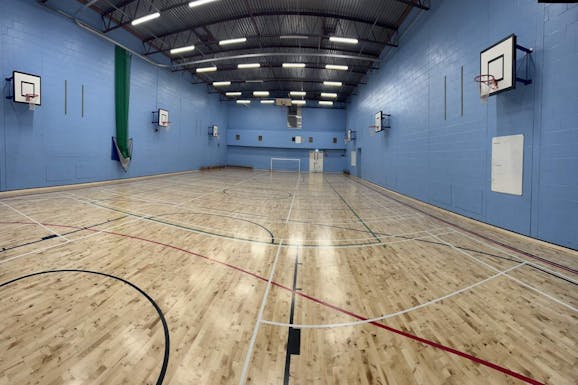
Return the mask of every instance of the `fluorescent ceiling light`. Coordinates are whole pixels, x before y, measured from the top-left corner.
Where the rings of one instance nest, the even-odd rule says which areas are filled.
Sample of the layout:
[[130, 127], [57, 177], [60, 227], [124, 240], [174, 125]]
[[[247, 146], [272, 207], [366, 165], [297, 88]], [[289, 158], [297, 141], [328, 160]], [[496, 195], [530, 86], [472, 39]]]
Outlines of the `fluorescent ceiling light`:
[[284, 35], [280, 36], [280, 39], [308, 39], [308, 36], [300, 35]]
[[342, 82], [332, 81], [325, 81], [322, 83], [326, 86], [340, 87], [342, 86]]
[[218, 0], [194, 0], [196, 1], [192, 1], [188, 4], [191, 8], [199, 6], [216, 1]]
[[234, 97], [235, 96], [241, 96], [242, 94], [242, 92], [226, 92], [226, 96]]
[[338, 97], [337, 93], [321, 93], [321, 97], [326, 98], [336, 98]]
[[306, 64], [304, 63], [283, 63], [282, 66], [284, 68], [305, 68], [306, 66]]
[[329, 39], [330, 41], [339, 43], [354, 44], [358, 44], [358, 39], [354, 38], [350, 38], [342, 37], [331, 36]]
[[217, 67], [215, 66], [211, 66], [213, 67], [205, 67], [197, 68], [196, 71], [198, 73], [213, 72], [217, 71]]
[[340, 70], [344, 71], [348, 70], [348, 66], [344, 65], [336, 65], [328, 64], [324, 67], [327, 69], [332, 70]]
[[305, 105], [306, 103], [306, 101], [304, 100], [292, 100], [291, 103], [295, 105]]
[[304, 91], [292, 91], [288, 94], [290, 94], [290, 96], [305, 96], [306, 94], [306, 92]]
[[259, 97], [269, 96], [269, 91], [254, 91], [252, 96]]
[[261, 100], [261, 104], [273, 104], [276, 102], [273, 100]]
[[131, 22], [131, 25], [136, 25], [155, 19], [160, 17], [160, 13], [159, 12], [155, 12], [157, 13], [150, 14], [136, 19]]
[[243, 69], [258, 68], [261, 66], [260, 63], [247, 63], [245, 64], [238, 64], [238, 69]]
[[170, 50], [170, 54], [176, 54], [184, 52], [193, 51], [195, 48], [194, 44], [189, 46], [187, 46], [176, 48], [174, 48]]
[[229, 81], [218, 81], [216, 82], [212, 82], [213, 86], [217, 87], [222, 86], [227, 86], [231, 85], [231, 82]]
[[318, 102], [320, 106], [321, 105], [331, 106], [333, 105], [333, 101], [320, 101]]
[[261, 80], [247, 80], [244, 82], [249, 83], [262, 83], [265, 81]]
[[239, 104], [244, 104], [246, 105], [251, 103], [251, 101], [249, 100], [237, 100], [236, 103]]
[[243, 43], [247, 41], [247, 38], [242, 37], [244, 38], [240, 38], [228, 39], [219, 41], [219, 45], [225, 45], [234, 44]]

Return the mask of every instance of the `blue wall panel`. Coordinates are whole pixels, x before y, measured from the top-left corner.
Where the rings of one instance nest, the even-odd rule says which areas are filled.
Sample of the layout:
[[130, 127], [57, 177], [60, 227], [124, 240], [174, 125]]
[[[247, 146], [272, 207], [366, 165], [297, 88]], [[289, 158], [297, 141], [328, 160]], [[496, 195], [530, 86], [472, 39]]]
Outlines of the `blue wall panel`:
[[[302, 170], [308, 170], [309, 150], [319, 149], [325, 151], [324, 162], [324, 171], [341, 172], [345, 169], [344, 139], [346, 115], [345, 110], [328, 108], [302, 108], [302, 129], [292, 129], [287, 127], [287, 107], [257, 104], [253, 102], [249, 107], [242, 106], [230, 103], [228, 111], [228, 124], [227, 141], [229, 145], [227, 155], [227, 164], [265, 169], [270, 168], [270, 158], [275, 157], [297, 158], [302, 159]], [[302, 136], [302, 143], [298, 144], [291, 140], [296, 136]], [[312, 143], [308, 142], [310, 137], [314, 139]], [[262, 135], [262, 141], [257, 140]]]
[[[472, 1], [446, 0], [432, 3], [432, 9], [420, 15], [407, 34], [402, 36], [399, 47], [383, 56], [382, 69], [368, 75], [367, 83], [348, 106], [347, 127], [357, 131], [358, 140], [348, 145], [348, 165], [351, 150], [362, 149], [362, 163], [358, 168], [348, 166], [354, 176], [361, 168], [363, 178], [399, 192], [476, 219], [562, 245], [578, 249], [578, 112], [578, 78], [575, 74], [578, 63], [578, 8], [575, 4], [543, 5], [531, 0], [498, 0]], [[534, 48], [531, 58], [533, 84], [529, 86], [518, 84], [515, 90], [491, 97], [487, 104], [480, 103], [478, 91], [472, 80], [479, 71], [479, 51], [515, 32], [520, 44]], [[519, 197], [490, 191], [491, 175], [491, 137], [523, 133], [525, 139], [523, 195]], [[392, 114], [392, 128], [376, 137], [369, 136], [367, 128], [377, 110]], [[463, 112], [462, 116], [461, 73], [462, 65], [464, 74]], [[444, 78], [447, 92], [444, 104]]]
[[[111, 138], [115, 132], [114, 105], [114, 46], [81, 29], [71, 22], [39, 6], [33, 1], [2, 1], [0, 45], [2, 76], [9, 77], [14, 69], [42, 76], [42, 105], [32, 112], [25, 106], [4, 99], [0, 103], [2, 107], [0, 189], [5, 190], [85, 182], [190, 170], [204, 166], [224, 164], [226, 157], [226, 136], [219, 140], [210, 138], [207, 133], [209, 124], [218, 124], [226, 135], [226, 105], [220, 103], [217, 96], [208, 94], [205, 87], [193, 86], [191, 74], [158, 69], [136, 57], [132, 59], [129, 134], [134, 140], [133, 159], [127, 173], [123, 172], [117, 162], [111, 160]], [[170, 110], [171, 127], [155, 132], [152, 122], [152, 111], [160, 107]], [[81, 116], [81, 89], [84, 84], [84, 116]], [[65, 114], [64, 87], [67, 81], [67, 110]], [[91, 11], [85, 11], [81, 16], [90, 17]], [[124, 40], [129, 43], [136, 40], [128, 36]]]

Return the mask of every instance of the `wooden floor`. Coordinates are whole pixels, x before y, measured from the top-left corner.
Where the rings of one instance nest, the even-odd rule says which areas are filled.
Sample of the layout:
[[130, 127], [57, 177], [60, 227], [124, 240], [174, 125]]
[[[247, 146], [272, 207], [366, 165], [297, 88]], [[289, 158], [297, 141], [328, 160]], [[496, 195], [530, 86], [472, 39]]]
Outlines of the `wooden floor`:
[[0, 198], [0, 384], [162, 384], [296, 384], [545, 384], [568, 385], [578, 384], [578, 253], [496, 229], [403, 197], [356, 178], [335, 174], [300, 174], [228, 169]]

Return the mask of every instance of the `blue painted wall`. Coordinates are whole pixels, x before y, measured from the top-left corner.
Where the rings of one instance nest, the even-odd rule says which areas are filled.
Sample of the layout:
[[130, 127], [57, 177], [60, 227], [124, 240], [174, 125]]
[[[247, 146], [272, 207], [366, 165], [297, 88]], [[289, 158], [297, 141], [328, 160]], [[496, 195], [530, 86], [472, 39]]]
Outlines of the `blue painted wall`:
[[[123, 172], [117, 162], [111, 160], [111, 138], [115, 132], [114, 107], [114, 46], [79, 28], [71, 22], [37, 5], [34, 1], [5, 0], [0, 3], [0, 40], [2, 77], [9, 77], [13, 70], [42, 75], [42, 105], [31, 113], [25, 105], [15, 104], [5, 99], [0, 102], [0, 190], [6, 190], [68, 184], [191, 170], [205, 166], [225, 164], [226, 154], [226, 136], [219, 140], [208, 137], [208, 125], [219, 124], [222, 134], [226, 133], [226, 105], [220, 103], [216, 95], [209, 95], [204, 86], [193, 86], [190, 74], [159, 69], [133, 56], [132, 62], [129, 134], [134, 140], [133, 159], [127, 173]], [[151, 123], [153, 111], [160, 107], [170, 110], [171, 127], [155, 132]], [[81, 86], [85, 87], [85, 117], [81, 117]], [[64, 111], [64, 80], [68, 83], [68, 106], [66, 115]], [[134, 38], [125, 35], [124, 40], [128, 44], [136, 42]], [[84, 11], [83, 18], [90, 17], [91, 11]], [[78, 7], [79, 3], [74, 1], [73, 6]]]
[[[542, 5], [533, 0], [497, 0], [475, 1], [446, 0], [432, 2], [432, 9], [420, 16], [391, 55], [385, 53], [381, 69], [369, 75], [366, 84], [348, 106], [347, 127], [358, 131], [357, 141], [348, 146], [348, 166], [351, 152], [361, 149], [361, 163], [359, 167], [349, 167], [354, 176], [361, 170], [362, 177], [385, 187], [470, 217], [537, 238], [578, 249], [578, 75], [578, 6], [574, 4]], [[533, 84], [529, 86], [518, 85], [515, 90], [491, 97], [486, 105], [480, 103], [478, 91], [472, 80], [479, 71], [479, 51], [513, 33], [517, 34], [519, 44], [534, 48], [532, 59]], [[525, 140], [523, 195], [519, 197], [490, 191], [491, 137], [523, 133]], [[392, 128], [375, 137], [369, 136], [367, 126], [372, 124], [374, 113], [380, 110], [392, 114]], [[464, 67], [464, 111], [462, 117], [460, 70]], [[443, 92], [445, 76], [447, 84], [447, 112], [444, 117]]]
[[[292, 129], [287, 127], [287, 107], [282, 107], [270, 105], [262, 105], [254, 102], [249, 106], [245, 106], [229, 103], [227, 142], [229, 144], [227, 154], [227, 165], [246, 166], [261, 169], [269, 169], [271, 157], [300, 158], [302, 170], [308, 170], [309, 162], [309, 151], [317, 149], [324, 151], [324, 171], [333, 172], [342, 172], [345, 167], [345, 146], [343, 138], [345, 130], [346, 113], [343, 109], [321, 108], [302, 108], [302, 129]], [[296, 136], [302, 136], [302, 144], [297, 144], [291, 140]], [[262, 141], [257, 140], [262, 135]], [[310, 136], [314, 142], [309, 142]], [[335, 137], [337, 143], [333, 142]]]

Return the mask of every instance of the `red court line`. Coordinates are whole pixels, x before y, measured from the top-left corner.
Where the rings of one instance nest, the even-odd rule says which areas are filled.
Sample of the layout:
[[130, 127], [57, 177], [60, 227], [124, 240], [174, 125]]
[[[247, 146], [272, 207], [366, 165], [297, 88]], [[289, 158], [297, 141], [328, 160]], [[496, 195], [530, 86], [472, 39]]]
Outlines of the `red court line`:
[[[546, 385], [546, 384], [491, 362], [461, 351], [398, 329], [393, 328], [378, 322], [368, 322], [371, 324], [380, 328], [443, 351], [450, 353], [495, 370], [504, 374], [515, 378], [532, 385]], [[231, 264], [214, 259], [198, 253], [165, 243], [136, 236], [109, 231], [94, 229], [84, 229], [85, 230], [123, 237], [137, 240], [158, 245], [193, 255], [212, 262], [223, 265], [243, 273], [247, 274], [264, 282], [268, 282], [268, 279], [257, 274]], [[360, 320], [366, 321], [368, 318], [362, 316], [299, 291], [295, 291], [295, 294], [319, 304], [327, 307]], [[290, 288], [272, 280], [271, 284], [288, 291], [294, 291]], [[47, 224], [42, 225], [66, 228], [83, 229], [74, 226], [51, 224]], [[31, 224], [28, 222], [0, 222], [2, 224]]]
[[489, 237], [463, 227], [454, 223], [450, 222], [428, 212], [402, 201], [388, 195], [381, 191], [370, 186], [368, 186], [354, 179], [351, 180], [396, 202], [440, 221], [450, 226], [461, 230], [507, 249], [544, 263], [568, 271], [578, 276], [578, 270], [572, 268], [529, 253]]

